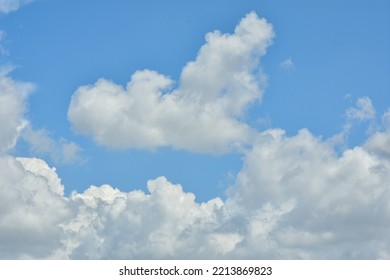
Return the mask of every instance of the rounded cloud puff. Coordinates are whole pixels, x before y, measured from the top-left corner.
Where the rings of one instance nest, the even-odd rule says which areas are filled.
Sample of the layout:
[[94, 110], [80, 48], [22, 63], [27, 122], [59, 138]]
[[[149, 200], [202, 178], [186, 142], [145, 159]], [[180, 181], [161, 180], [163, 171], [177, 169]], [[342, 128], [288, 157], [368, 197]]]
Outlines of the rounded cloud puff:
[[114, 148], [142, 148], [151, 149], [166, 146], [193, 151], [217, 153], [223, 153], [250, 143], [254, 132], [241, 118], [247, 106], [262, 97], [262, 75], [259, 71], [259, 60], [271, 43], [274, 35], [272, 26], [263, 19], [259, 19], [255, 13], [250, 13], [238, 24], [233, 34], [222, 34], [217, 31], [206, 34], [206, 43], [201, 48], [195, 61], [190, 62], [183, 68], [177, 88], [172, 88], [173, 83], [169, 78], [150, 70], [136, 71], [125, 88], [102, 78], [93, 85], [79, 87], [72, 97], [68, 112], [68, 117], [76, 132], [91, 136], [97, 143]]

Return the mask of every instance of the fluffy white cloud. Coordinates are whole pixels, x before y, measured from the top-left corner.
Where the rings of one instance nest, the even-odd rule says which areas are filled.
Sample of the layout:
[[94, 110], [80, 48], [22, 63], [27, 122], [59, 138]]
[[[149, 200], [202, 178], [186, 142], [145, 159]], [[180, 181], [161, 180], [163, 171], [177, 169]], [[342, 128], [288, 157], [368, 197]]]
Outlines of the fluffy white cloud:
[[20, 6], [27, 4], [35, 0], [0, 0], [0, 13], [10, 13], [10, 12], [18, 10]]
[[249, 13], [237, 26], [233, 34], [222, 34], [217, 31], [206, 34], [206, 43], [201, 48], [195, 61], [190, 62], [183, 68], [177, 88], [172, 88], [173, 81], [157, 72], [148, 70], [138, 71], [133, 74], [126, 88], [101, 78], [93, 85], [79, 87], [73, 96], [69, 108], [68, 117], [77, 132], [92, 136], [94, 140], [100, 144], [117, 148], [139, 147], [151, 149], [162, 146], [168, 146], [195, 151], [219, 153], [240, 147], [244, 144], [248, 144], [253, 136], [253, 130], [243, 121], [245, 109], [248, 105], [262, 97], [262, 80], [264, 76], [259, 69], [259, 59], [264, 54], [274, 35], [271, 25], [263, 19], [259, 19], [255, 13]]
[[261, 133], [251, 150], [246, 153], [242, 170], [238, 173], [236, 183], [229, 191], [226, 201], [217, 198], [201, 203], [195, 202], [195, 195], [184, 191], [182, 185], [170, 183], [164, 176], [147, 182], [147, 192], [136, 190], [125, 193], [108, 185], [90, 187], [82, 193], [74, 193], [69, 197], [63, 197], [63, 187], [54, 169], [41, 160], [22, 158], [2, 157], [0, 161], [0, 210], [1, 258], [121, 259], [212, 258], [304, 258], [309, 259], [386, 258], [390, 256], [389, 228], [390, 212], [390, 161], [369, 151], [365, 146], [346, 150], [339, 156], [327, 142], [314, 136], [304, 128], [295, 136], [286, 136], [283, 130], [273, 129]]
[[46, 258], [53, 254], [53, 250], [61, 245], [61, 235], [64, 233], [58, 224], [70, 215], [69, 202], [61, 194], [62, 188], [53, 170], [50, 170], [42, 161], [31, 159], [22, 159], [18, 160], [9, 156], [4, 156], [0, 158], [0, 258], [12, 259], [23, 258]]
[[0, 155], [14, 146], [20, 131], [27, 123], [24, 118], [24, 114], [26, 110], [25, 101], [28, 94], [33, 88], [32, 84], [18, 82], [6, 77], [10, 69], [3, 69], [0, 72], [0, 129], [1, 127], [0, 136]]
[[227, 201], [217, 198], [201, 203], [195, 202], [195, 194], [184, 192], [181, 185], [171, 183], [164, 176], [147, 182], [148, 193], [136, 190], [125, 193], [108, 185], [92, 186], [81, 193], [74, 193], [68, 198], [63, 196], [63, 187], [54, 169], [41, 160], [36, 159], [1, 157], [0, 188], [0, 231], [2, 235], [1, 258], [71, 258], [75, 259], [162, 258], [302, 258], [310, 259], [386, 258], [390, 256], [389, 228], [390, 212], [390, 160], [373, 152], [366, 145], [345, 150], [340, 156], [328, 142], [314, 136], [307, 129], [302, 129], [297, 135], [289, 137], [281, 129], [271, 129], [260, 134], [252, 148], [245, 154], [243, 167], [237, 176], [236, 184], [229, 190]]
[[294, 208], [278, 222], [277, 227], [268, 234], [268, 243], [275, 244], [278, 258], [380, 258], [385, 251], [388, 256], [390, 244], [386, 236], [390, 233], [390, 208], [388, 202], [390, 198], [390, 163], [361, 147], [346, 150], [339, 156], [329, 144], [314, 136], [304, 128], [295, 136], [287, 137], [283, 130], [269, 130], [260, 135], [258, 141], [246, 155], [244, 167], [237, 177], [237, 184], [231, 191], [231, 196], [241, 205], [254, 209], [268, 203], [275, 205], [294, 202]]
[[61, 180], [58, 176], [54, 167], [50, 168], [44, 160], [35, 158], [22, 158], [20, 157], [15, 159], [21, 163], [25, 171], [30, 172], [35, 175], [39, 177], [44, 178], [47, 182], [47, 184], [50, 188], [50, 190], [59, 195], [64, 196], [64, 187], [61, 182]]

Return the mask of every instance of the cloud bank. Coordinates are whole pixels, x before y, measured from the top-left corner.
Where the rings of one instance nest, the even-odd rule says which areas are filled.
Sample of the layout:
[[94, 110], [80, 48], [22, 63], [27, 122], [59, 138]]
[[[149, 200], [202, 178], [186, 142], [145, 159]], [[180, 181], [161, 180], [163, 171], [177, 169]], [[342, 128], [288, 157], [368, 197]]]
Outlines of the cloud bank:
[[105, 79], [98, 80], [94, 85], [82, 86], [73, 95], [69, 108], [68, 117], [76, 132], [91, 136], [99, 144], [115, 148], [146, 148], [151, 149], [166, 146], [200, 152], [223, 153], [249, 143], [253, 137], [254, 131], [243, 121], [245, 110], [251, 103], [261, 100], [264, 76], [259, 69], [259, 58], [265, 54], [267, 47], [271, 44], [274, 33], [270, 24], [265, 19], [259, 19], [255, 13], [250, 13], [237, 25], [233, 34], [222, 34], [217, 30], [206, 35], [206, 42], [200, 49], [195, 61], [190, 62], [183, 68], [177, 88], [173, 87], [173, 82], [170, 78], [151, 70], [136, 71], [125, 88]]
[[[55, 169], [39, 158], [16, 158], [6, 154], [20, 135], [19, 131], [24, 122], [24, 98], [30, 86], [1, 75], [0, 82], [0, 193], [0, 259], [13, 259], [214, 259], [390, 259], [390, 150], [390, 108], [382, 117], [378, 130], [372, 133], [363, 145], [346, 149], [339, 153], [329, 141], [316, 137], [305, 128], [290, 137], [281, 129], [271, 129], [261, 132], [252, 131], [251, 145], [243, 153], [243, 165], [225, 199], [217, 198], [201, 203], [196, 202], [194, 194], [185, 191], [185, 186], [171, 182], [163, 176], [147, 181], [147, 192], [137, 190], [123, 192], [110, 185], [91, 186], [83, 192], [64, 196], [64, 187]], [[239, 132], [251, 130], [239, 117], [248, 103], [261, 98], [261, 91], [253, 73], [253, 52], [263, 54], [272, 34], [270, 25], [252, 13], [243, 19], [233, 35], [222, 35], [217, 32], [210, 33], [196, 60], [185, 66], [178, 89], [165, 92], [170, 83], [169, 79], [153, 71], [136, 72], [126, 89], [102, 79], [94, 85], [79, 88], [73, 97], [68, 116], [80, 132], [91, 134], [99, 143], [114, 147], [152, 147], [166, 145], [193, 150], [215, 152], [219, 140], [225, 151], [235, 142], [246, 143]], [[347, 110], [348, 121], [364, 121], [372, 118], [375, 111], [369, 98], [361, 98], [356, 107]], [[187, 136], [197, 127], [191, 122], [196, 120], [201, 123], [196, 141]], [[218, 136], [223, 123], [234, 131]], [[195, 79], [206, 79], [200, 88], [190, 80], [193, 74]], [[209, 134], [200, 133], [208, 127], [202, 126], [212, 120]], [[209, 81], [202, 75], [208, 71], [215, 76]], [[194, 119], [187, 120], [187, 112], [194, 112]], [[213, 61], [220, 61], [224, 67], [214, 65]], [[218, 71], [210, 71], [211, 67], [223, 67]], [[148, 133], [162, 137], [149, 139]], [[110, 134], [108, 130], [111, 124], [115, 129]], [[173, 117], [180, 117], [184, 125]], [[140, 114], [134, 114], [132, 110], [139, 110]], [[133, 137], [127, 134], [129, 127]]]
[[376, 137], [390, 137], [389, 130], [379, 132], [370, 137], [365, 145], [346, 150], [339, 156], [331, 146], [304, 129], [296, 135], [289, 137], [281, 129], [271, 129], [260, 134], [252, 149], [246, 153], [242, 170], [238, 173], [235, 185], [229, 190], [227, 199], [216, 198], [202, 203], [196, 203], [194, 194], [184, 191], [181, 185], [173, 183], [163, 176], [147, 182], [148, 192], [138, 191], [123, 192], [109, 185], [93, 186], [81, 193], [74, 192], [69, 198], [63, 195], [63, 186], [56, 172], [40, 159], [3, 156], [0, 161], [0, 198], [1, 202], [0, 229], [0, 258], [110, 259], [197, 259], [222, 258], [313, 259], [363, 259], [390, 258], [389, 226], [390, 216], [390, 161], [386, 149]]

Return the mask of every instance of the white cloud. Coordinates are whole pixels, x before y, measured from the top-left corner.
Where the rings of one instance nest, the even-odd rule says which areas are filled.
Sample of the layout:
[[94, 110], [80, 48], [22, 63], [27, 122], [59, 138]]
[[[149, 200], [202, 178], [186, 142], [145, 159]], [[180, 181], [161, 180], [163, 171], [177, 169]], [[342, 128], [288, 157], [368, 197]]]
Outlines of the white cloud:
[[0, 0], [0, 13], [5, 13], [5, 14], [18, 10], [21, 6], [29, 3], [35, 0]]
[[200, 50], [195, 61], [190, 62], [183, 68], [177, 88], [172, 88], [173, 81], [157, 72], [148, 70], [138, 71], [133, 74], [126, 88], [101, 78], [93, 85], [80, 87], [73, 96], [69, 108], [68, 117], [77, 132], [92, 136], [97, 143], [114, 148], [146, 148], [151, 149], [167, 146], [194, 151], [219, 153], [238, 148], [250, 142], [254, 132], [243, 120], [246, 106], [262, 98], [262, 85], [260, 81], [265, 78], [258, 68], [259, 59], [265, 52], [273, 37], [272, 26], [263, 19], [259, 19], [255, 13], [249, 13], [237, 26], [233, 34], [222, 34], [217, 31], [206, 34], [206, 42]]
[[[341, 132], [335, 135], [327, 142], [337, 145], [347, 146], [347, 141], [354, 127], [365, 122], [368, 122], [368, 127], [366, 131], [369, 134], [376, 130], [376, 124], [375, 122], [376, 112], [370, 98], [366, 96], [357, 99], [355, 107], [350, 107], [345, 111], [345, 115], [346, 119]], [[352, 95], [347, 94], [345, 98], [350, 99]]]
[[84, 161], [82, 154], [81, 156], [82, 151], [81, 147], [74, 142], [61, 138], [58, 140], [54, 140], [45, 129], [34, 130], [30, 125], [26, 125], [26, 126], [21, 133], [21, 138], [27, 142], [29, 146], [31, 154], [35, 156], [47, 157], [53, 162], [57, 164], [65, 164], [80, 163]]
[[387, 222], [390, 218], [390, 208], [388, 202], [390, 198], [390, 163], [372, 154], [363, 147], [348, 148], [340, 157], [328, 144], [304, 129], [292, 137], [286, 137], [283, 130], [270, 130], [262, 133], [251, 151], [246, 154], [243, 168], [237, 177], [237, 184], [231, 191], [231, 195], [239, 204], [252, 209], [258, 208], [267, 203], [278, 205], [291, 201], [295, 202], [293, 209], [280, 220], [275, 228], [269, 233], [267, 242], [276, 245], [277, 258], [380, 258], [378, 247], [389, 252], [390, 244], [387, 239], [390, 229]]
[[[196, 203], [194, 194], [183, 191], [182, 185], [170, 183], [164, 176], [147, 182], [148, 193], [138, 190], [123, 192], [108, 185], [92, 186], [81, 193], [74, 193], [68, 198], [63, 196], [63, 187], [55, 170], [41, 160], [1, 157], [0, 188], [1, 209], [0, 224], [3, 242], [0, 257], [29, 258], [123, 259], [200, 258], [306, 258], [310, 259], [327, 258], [384, 258], [390, 254], [388, 237], [390, 230], [387, 222], [390, 218], [390, 185], [390, 161], [373, 153], [364, 146], [346, 150], [339, 156], [331, 146], [305, 129], [290, 138], [281, 129], [271, 129], [260, 134], [251, 150], [245, 154], [243, 168], [239, 173], [235, 184], [228, 193], [228, 200], [218, 198], [202, 203]], [[17, 243], [27, 231], [30, 237], [21, 244]], [[38, 231], [43, 227], [49, 231]]]
[[347, 110], [346, 115], [349, 120], [356, 120], [361, 121], [370, 120], [374, 118], [376, 113], [371, 101], [372, 100], [368, 97], [362, 97], [358, 99], [356, 103], [356, 107], [352, 107]]
[[46, 258], [52, 254], [53, 249], [61, 245], [60, 240], [62, 233], [59, 223], [71, 214], [67, 199], [60, 195], [61, 187], [56, 179], [54, 171], [48, 169], [46, 165], [37, 160], [31, 159], [21, 159], [28, 169], [24, 168], [20, 161], [8, 156], [0, 157], [0, 258], [4, 259], [33, 258]]
[[0, 71], [0, 155], [10, 151], [15, 145], [20, 136], [28, 143], [32, 154], [39, 156], [48, 156], [54, 163], [66, 164], [83, 161], [81, 154], [81, 148], [75, 143], [62, 138], [56, 141], [51, 138], [45, 129], [34, 130], [25, 117], [26, 109], [26, 100], [28, 96], [34, 89], [34, 84], [16, 81], [7, 76], [14, 69], [11, 67], [2, 67]]
[[11, 79], [6, 76], [10, 70], [9, 68], [3, 68], [0, 72], [0, 125], [1, 129], [0, 134], [0, 155], [12, 148], [15, 144], [20, 131], [26, 124], [26, 120], [24, 118], [24, 114], [26, 110], [25, 101], [28, 93], [32, 91], [33, 87], [31, 84], [18, 82]]
[[137, 190], [123, 192], [108, 185], [92, 186], [80, 194], [75, 192], [69, 197], [64, 197], [62, 184], [54, 169], [41, 160], [3, 156], [0, 160], [0, 258], [120, 259], [213, 258], [243, 259], [274, 258], [338, 259], [351, 258], [385, 258], [390, 255], [389, 228], [390, 208], [388, 202], [390, 198], [390, 161], [361, 146], [346, 150], [340, 156], [324, 141], [304, 129], [294, 136], [286, 136], [283, 130], [271, 129], [260, 134], [251, 150], [245, 154], [243, 169], [239, 172], [235, 185], [229, 191], [226, 201], [217, 198], [201, 203], [196, 202], [195, 195], [184, 191], [182, 185], [170, 183], [164, 176], [147, 182], [147, 193]]
[[58, 176], [54, 167], [50, 168], [46, 162], [41, 159], [33, 158], [19, 158], [21, 157], [15, 159], [21, 163], [26, 172], [30, 172], [39, 177], [44, 178], [47, 182], [47, 184], [50, 188], [50, 190], [59, 195], [64, 196], [64, 187], [61, 182], [61, 180]]

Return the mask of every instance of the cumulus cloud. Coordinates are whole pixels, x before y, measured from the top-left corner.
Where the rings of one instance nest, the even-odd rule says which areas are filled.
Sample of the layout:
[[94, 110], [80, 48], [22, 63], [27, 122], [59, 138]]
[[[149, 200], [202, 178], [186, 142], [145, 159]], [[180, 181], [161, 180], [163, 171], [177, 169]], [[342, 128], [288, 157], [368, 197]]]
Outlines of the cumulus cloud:
[[339, 156], [329, 144], [304, 129], [294, 136], [286, 136], [284, 130], [270, 129], [260, 134], [252, 148], [245, 154], [243, 167], [224, 201], [218, 197], [202, 203], [196, 202], [195, 195], [185, 191], [180, 184], [174, 184], [163, 176], [147, 182], [147, 192], [136, 190], [124, 192], [109, 185], [92, 186], [81, 193], [74, 192], [68, 197], [63, 196], [63, 187], [55, 169], [38, 159], [3, 157], [0, 161], [0, 205], [1, 258], [109, 259], [223, 259], [247, 258], [288, 259], [367, 259], [386, 258], [390, 255], [389, 228], [390, 212], [390, 161], [370, 152], [364, 146], [346, 150]]
[[363, 147], [348, 148], [339, 156], [329, 144], [314, 136], [308, 130], [304, 129], [294, 136], [288, 138], [283, 130], [276, 129], [263, 132], [250, 152], [246, 154], [244, 166], [237, 177], [237, 185], [230, 191], [233, 198], [246, 207], [254, 208], [267, 203], [278, 205], [291, 201], [295, 202], [293, 210], [280, 220], [276, 229], [269, 234], [269, 242], [276, 245], [280, 258], [379, 258], [384, 251], [389, 252], [390, 244], [387, 239], [390, 229], [388, 222], [390, 218], [390, 208], [388, 203], [390, 192], [390, 163], [372, 154]]
[[237, 25], [233, 34], [223, 34], [217, 31], [206, 34], [206, 42], [200, 49], [195, 61], [190, 62], [183, 68], [177, 88], [171, 79], [154, 71], [146, 70], [135, 72], [125, 88], [105, 79], [99, 79], [94, 85], [82, 86], [73, 95], [68, 112], [68, 117], [76, 132], [92, 136], [97, 143], [113, 148], [145, 148], [152, 149], [165, 146], [194, 151], [220, 153], [238, 148], [250, 142], [254, 132], [244, 121], [246, 107], [262, 97], [262, 90], [264, 77], [259, 68], [259, 60], [271, 43], [274, 34], [271, 25], [263, 19], [259, 19], [255, 13], [250, 13]]
[[21, 6], [29, 3], [35, 0], [0, 0], [0, 13], [5, 13], [5, 14], [18, 10]]
[[63, 188], [58, 179], [54, 171], [41, 161], [32, 159], [18, 159], [8, 156], [1, 156], [0, 162], [0, 258], [5, 259], [34, 258], [46, 258], [52, 254], [53, 249], [61, 245], [60, 240], [62, 231], [58, 224], [71, 214], [68, 206], [69, 202], [61, 195]]

